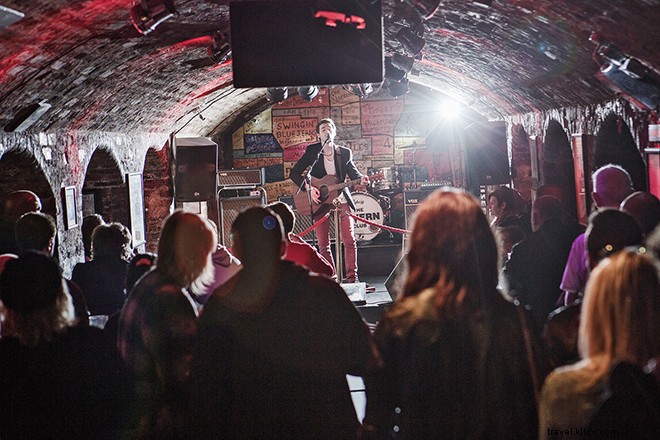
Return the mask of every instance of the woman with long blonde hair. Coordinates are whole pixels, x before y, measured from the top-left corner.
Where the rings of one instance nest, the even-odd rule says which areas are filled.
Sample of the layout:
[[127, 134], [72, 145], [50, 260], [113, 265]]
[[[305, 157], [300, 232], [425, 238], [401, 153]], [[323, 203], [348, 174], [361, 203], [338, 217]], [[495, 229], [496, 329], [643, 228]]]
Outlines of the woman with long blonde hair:
[[367, 407], [362, 436], [368, 438], [432, 439], [535, 438], [537, 430], [535, 391], [522, 326], [515, 306], [507, 301], [497, 289], [498, 275], [498, 247], [484, 213], [475, 197], [457, 189], [447, 188], [433, 192], [418, 208], [407, 256], [409, 271], [403, 294], [383, 316], [374, 334], [385, 364], [376, 374], [366, 377]]
[[578, 347], [582, 360], [575, 364], [557, 369], [549, 375], [544, 385], [541, 397], [539, 438], [570, 438], [574, 433], [562, 433], [565, 427], [577, 429], [586, 427], [595, 411], [607, 384], [611, 368], [621, 361], [642, 367], [649, 360], [660, 355], [660, 287], [657, 268], [652, 258], [643, 251], [636, 249], [626, 249], [602, 261], [593, 271], [586, 287], [578, 338]]
[[137, 430], [140, 438], [162, 438], [166, 436], [182, 438], [186, 435], [178, 430], [183, 429], [184, 398], [192, 355], [191, 351], [196, 331], [198, 311], [189, 291], [192, 286], [197, 286], [209, 281], [213, 273], [211, 255], [216, 246], [216, 236], [206, 220], [195, 214], [182, 211], [176, 211], [165, 220], [158, 245], [158, 253], [155, 267], [142, 277], [133, 288], [120, 315], [118, 338], [118, 347], [123, 360], [134, 381], [135, 391]]

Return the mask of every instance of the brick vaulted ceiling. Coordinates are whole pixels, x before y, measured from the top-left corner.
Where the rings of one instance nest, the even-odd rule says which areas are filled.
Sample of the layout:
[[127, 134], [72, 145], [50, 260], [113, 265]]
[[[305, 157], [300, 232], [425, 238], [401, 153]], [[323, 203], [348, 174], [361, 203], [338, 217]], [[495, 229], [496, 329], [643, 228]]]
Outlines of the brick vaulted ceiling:
[[[266, 105], [263, 89], [233, 89], [231, 63], [213, 64], [205, 52], [215, 31], [229, 29], [228, 0], [174, 0], [179, 16], [162, 24], [147, 36], [140, 35], [132, 25], [129, 13], [133, 0], [0, 0], [0, 5], [25, 13], [22, 19], [0, 30], [0, 124], [4, 127], [25, 106], [46, 100], [52, 107], [29, 129], [35, 131], [80, 130], [133, 133], [140, 132], [169, 132], [184, 128], [186, 132], [207, 136]], [[591, 59], [595, 46], [588, 41], [592, 30], [630, 55], [657, 69], [660, 63], [660, 0], [479, 0], [444, 0], [432, 18], [424, 21], [426, 44], [409, 80], [457, 98], [492, 120], [515, 114], [598, 103], [613, 98], [613, 93], [593, 77], [599, 66]], [[404, 23], [402, 18], [418, 0], [383, 0], [386, 56], [400, 47], [393, 35]]]

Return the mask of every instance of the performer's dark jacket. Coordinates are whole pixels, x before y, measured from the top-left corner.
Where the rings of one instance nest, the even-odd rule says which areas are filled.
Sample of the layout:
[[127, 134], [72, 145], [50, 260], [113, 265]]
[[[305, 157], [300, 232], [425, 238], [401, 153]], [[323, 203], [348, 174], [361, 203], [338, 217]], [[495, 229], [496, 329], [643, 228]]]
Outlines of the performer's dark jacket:
[[[303, 187], [304, 181], [304, 173], [307, 168], [312, 165], [317, 158], [319, 158], [316, 162], [311, 170], [311, 176], [317, 178], [321, 178], [327, 175], [321, 153], [322, 146], [321, 142], [309, 145], [303, 155], [290, 171], [290, 179], [300, 187]], [[352, 151], [348, 148], [341, 146], [336, 146], [335, 151], [335, 160], [336, 174], [338, 182], [344, 182], [347, 175], [352, 180], [360, 178], [362, 175], [358, 170], [352, 158]], [[356, 209], [354, 201], [348, 188], [345, 188], [341, 191], [352, 210]]]

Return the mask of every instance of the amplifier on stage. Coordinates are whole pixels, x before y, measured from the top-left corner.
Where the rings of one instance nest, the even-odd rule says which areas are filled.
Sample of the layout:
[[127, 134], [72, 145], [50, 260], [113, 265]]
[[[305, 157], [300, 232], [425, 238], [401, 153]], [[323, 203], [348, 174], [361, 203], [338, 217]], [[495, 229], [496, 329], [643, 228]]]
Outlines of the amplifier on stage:
[[416, 190], [411, 190], [403, 191], [404, 204], [405, 224], [405, 229], [409, 231], [412, 227], [413, 222], [414, 214], [419, 204], [427, 197], [431, 194], [433, 190], [429, 188], [428, 190], [424, 189]]
[[253, 169], [242, 169], [220, 170], [218, 172], [218, 178], [220, 188], [227, 187], [251, 187], [262, 186], [265, 181], [265, 168], [255, 168]]

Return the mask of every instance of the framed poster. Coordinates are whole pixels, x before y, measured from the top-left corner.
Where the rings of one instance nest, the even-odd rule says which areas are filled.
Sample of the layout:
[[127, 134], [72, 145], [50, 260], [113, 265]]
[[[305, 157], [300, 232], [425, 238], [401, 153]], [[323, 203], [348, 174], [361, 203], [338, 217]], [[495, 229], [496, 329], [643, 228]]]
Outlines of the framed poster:
[[141, 173], [129, 173], [126, 178], [127, 182], [129, 207], [130, 227], [132, 235], [132, 247], [138, 252], [144, 252], [146, 248], [145, 246], [146, 242], [144, 208], [143, 178]]
[[65, 228], [68, 230], [73, 228], [79, 226], [78, 221], [77, 207], [76, 198], [76, 190], [74, 186], [70, 186], [62, 188], [62, 196], [63, 200], [62, 204], [64, 212]]

